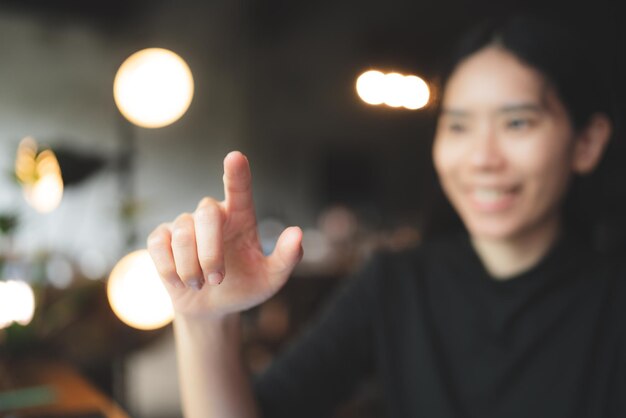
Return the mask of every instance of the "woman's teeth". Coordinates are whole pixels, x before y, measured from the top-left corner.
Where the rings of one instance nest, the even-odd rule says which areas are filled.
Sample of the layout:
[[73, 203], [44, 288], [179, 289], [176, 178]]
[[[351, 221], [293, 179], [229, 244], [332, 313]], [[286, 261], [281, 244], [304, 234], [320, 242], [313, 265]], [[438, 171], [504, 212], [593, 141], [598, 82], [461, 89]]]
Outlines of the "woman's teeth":
[[484, 202], [493, 202], [497, 201], [502, 198], [511, 194], [512, 192], [511, 190], [507, 190], [486, 188], [476, 188], [473, 193], [474, 197], [478, 200]]

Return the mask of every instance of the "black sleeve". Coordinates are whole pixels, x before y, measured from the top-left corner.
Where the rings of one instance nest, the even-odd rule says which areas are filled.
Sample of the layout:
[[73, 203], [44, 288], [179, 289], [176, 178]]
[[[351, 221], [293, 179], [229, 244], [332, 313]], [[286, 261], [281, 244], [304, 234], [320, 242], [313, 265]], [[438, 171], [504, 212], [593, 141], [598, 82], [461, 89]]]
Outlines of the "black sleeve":
[[321, 311], [315, 322], [271, 364], [267, 371], [255, 380], [255, 390], [263, 417], [271, 418], [290, 417], [321, 417], [327, 415], [343, 400], [347, 399], [359, 381], [374, 369], [374, 334], [372, 326], [377, 304], [375, 299], [378, 259], [373, 259], [358, 275], [345, 279], [345, 282]]

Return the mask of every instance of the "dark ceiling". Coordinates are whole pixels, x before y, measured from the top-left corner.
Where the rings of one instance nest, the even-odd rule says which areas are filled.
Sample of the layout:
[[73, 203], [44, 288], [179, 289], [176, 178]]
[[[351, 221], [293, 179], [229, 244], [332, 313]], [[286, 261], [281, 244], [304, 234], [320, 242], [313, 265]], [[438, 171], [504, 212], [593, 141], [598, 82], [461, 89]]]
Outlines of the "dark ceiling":
[[98, 24], [102, 23], [107, 24], [136, 15], [155, 6], [160, 0], [96, 0], [92, 1], [70, 0], [57, 0], [53, 1], [41, 0], [1, 0], [0, 6], [6, 10], [11, 10], [17, 12], [36, 14], [51, 18], [70, 19], [84, 19]]
[[[305, 1], [281, 0], [250, 0], [237, 3], [239, 7], [247, 9], [258, 30], [262, 30], [269, 37], [273, 32], [277, 34], [288, 25], [296, 25], [304, 19], [322, 18], [326, 10], [342, 5], [353, 12], [351, 17], [373, 16], [395, 27], [402, 27], [403, 25], [433, 27], [451, 19], [461, 21], [474, 20], [482, 16], [497, 15], [520, 10], [537, 12], [564, 19], [573, 19], [593, 24], [594, 17], [599, 16], [618, 18], [618, 0], [583, 1], [578, 0], [472, 0], [427, 0], [419, 1], [397, 0], [351, 0], [337, 1], [327, 0]], [[178, 5], [183, 8], [191, 5], [204, 3], [199, 0], [64, 0], [0, 0], [0, 9], [41, 15], [48, 18], [69, 19], [82, 19], [101, 26], [116, 25], [121, 21], [147, 14], [166, 3]]]
[[[256, 42], [271, 42], [287, 37], [300, 26], [313, 22], [319, 22], [315, 29], [323, 30], [323, 23], [326, 16], [333, 13], [344, 13], [349, 30], [358, 32], [363, 43], [374, 53], [380, 55], [384, 52], [396, 60], [409, 48], [399, 43], [398, 39], [405, 39], [408, 45], [417, 36], [426, 35], [431, 37], [430, 47], [433, 51], [422, 51], [426, 55], [434, 55], [439, 48], [454, 39], [470, 24], [485, 17], [491, 17], [518, 11], [529, 11], [561, 20], [572, 21], [589, 35], [612, 42], [625, 19], [618, 11], [618, 0], [424, 0], [420, 1], [398, 0], [325, 0], [305, 1], [283, 0], [247, 0], [234, 3], [243, 13], [242, 30]], [[81, 20], [101, 30], [108, 32], [123, 30], [127, 22], [144, 19], [163, 6], [186, 8], [206, 4], [226, 4], [230, 1], [205, 2], [197, 0], [0, 0], [0, 10], [33, 15], [45, 20], [57, 22]], [[197, 19], [203, 19], [203, 13], [197, 13]]]

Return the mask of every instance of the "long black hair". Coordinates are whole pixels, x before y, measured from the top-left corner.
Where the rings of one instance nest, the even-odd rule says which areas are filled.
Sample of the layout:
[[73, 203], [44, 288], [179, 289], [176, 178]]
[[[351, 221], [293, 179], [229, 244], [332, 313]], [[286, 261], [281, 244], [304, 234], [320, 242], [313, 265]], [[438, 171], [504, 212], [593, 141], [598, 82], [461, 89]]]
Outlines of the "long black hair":
[[[435, 112], [438, 116], [443, 91], [450, 76], [461, 62], [476, 52], [490, 45], [497, 45], [514, 55], [524, 63], [539, 71], [554, 90], [567, 112], [574, 130], [584, 129], [594, 114], [601, 113], [614, 121], [614, 113], [608, 74], [605, 67], [606, 58], [595, 54], [594, 49], [572, 29], [563, 24], [549, 21], [535, 16], [518, 15], [506, 19], [486, 21], [471, 29], [461, 40], [440, 70], [439, 89], [439, 99]], [[617, 207], [626, 208], [624, 193], [618, 193], [625, 185], [619, 186], [618, 182], [626, 178], [619, 175], [617, 167], [623, 166], [625, 162], [616, 160], [625, 156], [623, 145], [614, 134], [602, 161], [593, 173], [585, 176], [575, 176], [564, 202], [565, 227], [575, 228], [598, 244], [602, 249], [606, 249], [623, 238], [624, 228], [617, 228], [609, 225], [621, 220], [621, 213], [614, 213]], [[429, 201], [433, 203], [427, 208], [423, 225], [423, 232], [425, 239], [447, 231], [463, 228], [458, 216], [447, 201], [436, 179], [433, 166]]]

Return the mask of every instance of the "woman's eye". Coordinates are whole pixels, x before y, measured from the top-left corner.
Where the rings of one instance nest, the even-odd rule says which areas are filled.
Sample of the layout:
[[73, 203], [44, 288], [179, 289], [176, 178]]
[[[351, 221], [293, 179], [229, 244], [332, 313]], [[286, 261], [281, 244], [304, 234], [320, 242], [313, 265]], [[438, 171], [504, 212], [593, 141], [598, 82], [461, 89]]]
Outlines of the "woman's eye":
[[519, 130], [527, 128], [531, 126], [531, 122], [529, 119], [517, 118], [518, 119], [514, 119], [508, 120], [506, 124], [507, 128], [515, 130]]
[[448, 124], [448, 130], [457, 133], [465, 132], [466, 128], [464, 124], [458, 123], [452, 123]]

